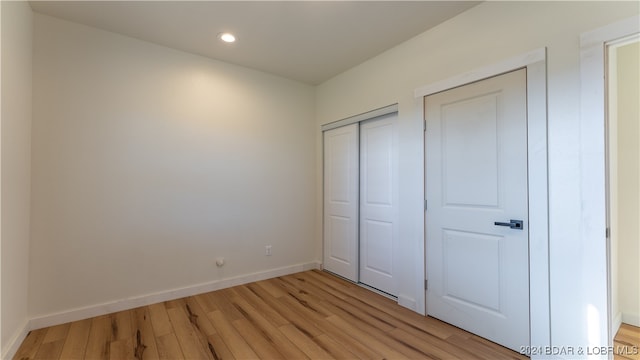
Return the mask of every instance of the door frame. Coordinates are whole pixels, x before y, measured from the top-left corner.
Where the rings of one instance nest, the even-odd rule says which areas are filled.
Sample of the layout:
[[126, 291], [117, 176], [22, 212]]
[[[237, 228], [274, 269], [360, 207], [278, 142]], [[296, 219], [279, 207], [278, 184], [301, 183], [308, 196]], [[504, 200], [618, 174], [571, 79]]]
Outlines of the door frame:
[[[542, 48], [466, 73], [418, 88], [414, 92], [415, 98], [420, 98], [443, 91], [523, 68], [527, 70], [527, 132], [529, 199], [529, 249], [530, 343], [522, 345], [543, 348], [551, 345], [550, 305], [549, 256], [549, 228], [547, 138], [547, 93], [546, 48]], [[425, 230], [425, 251], [427, 238]], [[426, 280], [426, 266], [423, 271]], [[426, 265], [426, 252], [423, 256]]]
[[590, 278], [590, 290], [585, 301], [593, 305], [598, 313], [606, 315], [600, 317], [598, 327], [607, 331], [596, 334], [598, 343], [612, 346], [615, 326], [611, 306], [611, 290], [610, 245], [606, 235], [608, 220], [607, 154], [606, 147], [608, 125], [606, 110], [607, 93], [605, 80], [607, 43], [640, 32], [640, 16], [636, 16], [583, 33], [580, 38], [580, 77], [581, 83], [580, 104], [580, 129], [581, 197], [582, 203], [581, 226], [581, 234], [584, 245], [583, 261], [592, 265], [584, 269], [583, 278]]
[[[613, 189], [619, 190], [613, 183], [620, 177], [616, 174], [614, 179], [612, 175], [619, 168], [618, 151], [613, 149], [613, 144], [618, 145], [617, 141], [613, 141], [617, 136], [618, 132], [617, 104], [611, 104], [611, 100], [617, 100], [617, 66], [616, 61], [617, 55], [616, 50], [620, 47], [640, 42], [640, 32], [636, 32], [632, 35], [613, 40], [605, 43], [605, 118], [605, 151], [606, 223], [607, 230], [606, 235], [607, 242], [608, 288], [608, 304], [610, 345], [613, 345], [613, 340], [623, 321], [636, 326], [640, 319], [626, 319], [620, 308], [614, 308], [621, 286], [614, 287], [619, 273], [615, 267], [618, 262], [613, 260], [617, 258], [616, 250], [620, 252], [618, 231], [615, 227], [620, 223], [616, 217], [614, 222], [614, 211], [620, 192], [613, 194]], [[612, 165], [616, 163], [616, 168]]]

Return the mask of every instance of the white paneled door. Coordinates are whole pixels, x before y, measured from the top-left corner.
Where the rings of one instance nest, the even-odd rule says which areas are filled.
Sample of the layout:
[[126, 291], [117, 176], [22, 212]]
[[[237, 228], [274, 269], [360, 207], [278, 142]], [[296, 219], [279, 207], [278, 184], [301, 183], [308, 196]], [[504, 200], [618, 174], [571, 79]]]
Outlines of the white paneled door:
[[425, 144], [427, 209], [426, 213], [427, 297], [427, 314], [467, 330], [517, 351], [529, 343], [529, 306], [527, 137], [526, 70], [523, 69], [425, 97], [425, 111], [426, 127]]
[[397, 240], [397, 169], [395, 150], [394, 121], [396, 117], [396, 113], [363, 122], [360, 127], [360, 282], [367, 285], [395, 296], [397, 295], [396, 284], [394, 277], [394, 260], [396, 251], [395, 247]]
[[324, 260], [323, 264], [324, 269], [353, 281], [358, 281], [358, 208], [359, 170], [358, 124], [353, 124], [324, 132]]

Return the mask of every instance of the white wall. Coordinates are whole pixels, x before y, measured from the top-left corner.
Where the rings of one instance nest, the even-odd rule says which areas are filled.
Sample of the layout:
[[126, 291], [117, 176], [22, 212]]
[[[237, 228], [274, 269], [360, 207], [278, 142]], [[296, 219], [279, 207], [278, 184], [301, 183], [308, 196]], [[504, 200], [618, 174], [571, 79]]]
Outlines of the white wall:
[[[317, 91], [317, 126], [393, 103], [399, 102], [400, 162], [400, 234], [404, 270], [401, 275], [400, 294], [406, 299], [415, 299], [415, 310], [424, 312], [424, 295], [422, 277], [424, 266], [423, 171], [422, 99], [413, 99], [413, 89], [543, 47], [548, 48], [548, 90], [550, 213], [551, 341], [554, 346], [581, 346], [606, 342], [606, 314], [602, 314], [595, 327], [605, 325], [596, 329], [588, 316], [590, 301], [590, 279], [584, 276], [589, 264], [583, 256], [583, 244], [580, 237], [581, 221], [579, 134], [580, 92], [579, 65], [579, 41], [581, 33], [638, 13], [638, 3], [587, 2], [486, 2], [320, 85]], [[596, 330], [596, 341], [590, 344], [589, 332]], [[322, 173], [318, 165], [317, 178]], [[320, 144], [318, 129], [316, 143]]]
[[1, 283], [1, 329], [0, 358], [5, 358], [11, 345], [20, 340], [26, 329], [28, 317], [27, 301], [28, 293], [28, 275], [30, 223], [30, 175], [32, 104], [32, 28], [33, 16], [28, 3], [1, 1], [1, 8], [1, 144]]
[[[104, 303], [317, 260], [320, 255], [314, 251], [315, 201], [315, 166], [314, 87], [38, 14], [35, 18], [34, 53], [33, 193], [29, 312], [33, 318]], [[216, 269], [215, 257], [226, 257], [226, 266]], [[265, 256], [265, 245], [273, 245], [273, 256]]]
[[623, 322], [629, 323], [636, 326], [640, 326], [640, 260], [640, 194], [640, 122], [640, 106], [638, 102], [640, 95], [639, 87], [640, 81], [640, 42], [633, 43], [616, 48], [616, 68], [617, 85], [616, 94], [617, 110], [616, 119], [611, 120], [617, 122], [617, 185], [618, 189], [617, 218], [618, 256], [618, 283], [617, 290], [619, 308]]

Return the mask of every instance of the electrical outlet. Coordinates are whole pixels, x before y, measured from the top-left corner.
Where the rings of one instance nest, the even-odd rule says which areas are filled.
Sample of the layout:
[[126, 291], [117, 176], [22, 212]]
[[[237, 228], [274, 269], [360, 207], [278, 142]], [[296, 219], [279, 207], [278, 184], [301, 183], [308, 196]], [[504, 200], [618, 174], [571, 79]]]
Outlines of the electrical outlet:
[[271, 245], [267, 245], [266, 247], [265, 245], [265, 255], [267, 256], [271, 256], [272, 254], [272, 247]]

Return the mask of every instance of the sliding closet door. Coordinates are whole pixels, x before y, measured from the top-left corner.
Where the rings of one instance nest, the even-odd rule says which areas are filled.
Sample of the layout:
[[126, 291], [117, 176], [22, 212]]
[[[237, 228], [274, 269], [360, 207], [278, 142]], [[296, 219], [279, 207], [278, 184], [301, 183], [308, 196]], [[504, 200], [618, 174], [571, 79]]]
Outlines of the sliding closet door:
[[394, 278], [395, 258], [398, 228], [397, 223], [397, 161], [394, 131], [394, 124], [397, 113], [370, 120], [361, 123], [360, 128], [360, 276], [360, 282], [367, 285], [397, 297], [396, 282]]
[[358, 281], [358, 189], [359, 185], [358, 172], [359, 165], [358, 150], [358, 123], [324, 131], [324, 269], [356, 282]]

